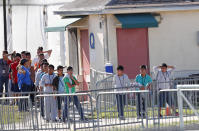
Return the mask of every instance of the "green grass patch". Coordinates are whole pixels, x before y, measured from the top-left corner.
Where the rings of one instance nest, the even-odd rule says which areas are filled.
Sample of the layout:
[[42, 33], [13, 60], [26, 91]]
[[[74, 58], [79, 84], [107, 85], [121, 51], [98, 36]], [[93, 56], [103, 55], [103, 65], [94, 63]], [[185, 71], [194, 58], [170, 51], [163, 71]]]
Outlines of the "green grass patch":
[[0, 122], [4, 124], [9, 124], [16, 123], [20, 122], [20, 121], [25, 119], [29, 114], [28, 112], [19, 112], [18, 110], [18, 106], [2, 105], [0, 105]]
[[[107, 119], [114, 118], [118, 118], [117, 106], [112, 106], [114, 107], [105, 108], [101, 108], [101, 112], [99, 112], [99, 118], [101, 119], [105, 118]], [[135, 106], [125, 106], [124, 111], [125, 118], [133, 118], [137, 117], [137, 113], [136, 108]], [[158, 109], [157, 106], [153, 112], [152, 108], [148, 108], [147, 114], [149, 118], [152, 118], [154, 114], [154, 117], [158, 117]], [[190, 109], [183, 109], [183, 114], [187, 116], [192, 115], [195, 113]], [[93, 113], [93, 118], [90, 114], [89, 118], [92, 118], [97, 119], [97, 113], [96, 109]], [[166, 116], [166, 109], [164, 108], [162, 108], [161, 114], [164, 116]], [[175, 116], [175, 112], [171, 109], [171, 115], [174, 116]], [[179, 112], [177, 108], [176, 111], [177, 112]], [[198, 111], [199, 113], [199, 110]]]

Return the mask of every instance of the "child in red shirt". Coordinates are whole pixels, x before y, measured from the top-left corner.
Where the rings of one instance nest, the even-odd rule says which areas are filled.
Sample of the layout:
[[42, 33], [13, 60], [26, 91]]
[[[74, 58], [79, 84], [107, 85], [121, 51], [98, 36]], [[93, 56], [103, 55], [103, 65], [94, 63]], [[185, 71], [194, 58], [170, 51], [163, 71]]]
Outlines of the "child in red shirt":
[[11, 91], [15, 93], [18, 92], [19, 92], [18, 83], [17, 73], [18, 73], [17, 67], [18, 67], [21, 57], [22, 56], [18, 53], [17, 53], [14, 59], [14, 64], [13, 62], [10, 66], [11, 70], [12, 84]]

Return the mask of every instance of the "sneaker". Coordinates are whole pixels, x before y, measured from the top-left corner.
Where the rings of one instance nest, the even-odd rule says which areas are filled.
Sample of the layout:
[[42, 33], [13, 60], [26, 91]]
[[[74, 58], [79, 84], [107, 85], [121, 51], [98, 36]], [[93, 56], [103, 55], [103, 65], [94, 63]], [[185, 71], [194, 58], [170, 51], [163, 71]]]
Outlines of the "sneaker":
[[144, 113], [142, 117], [144, 118], [142, 119], [146, 119], [146, 115]]
[[62, 123], [71, 122], [73, 121], [73, 120], [69, 118], [70, 119], [65, 119], [61, 120], [64, 122]]
[[46, 123], [49, 123], [50, 121], [51, 120], [46, 120]]
[[175, 116], [179, 116], [179, 113], [177, 112], [176, 111]]
[[62, 121], [62, 119], [60, 118], [58, 118], [58, 122], [61, 123]]
[[80, 121], [84, 122], [88, 122], [89, 121], [88, 118], [84, 117], [85, 118], [81, 118]]
[[160, 114], [159, 113], [159, 118], [163, 118], [164, 117]]
[[51, 121], [55, 123], [59, 121], [56, 119]]
[[126, 117], [122, 116], [118, 118], [121, 120], [125, 120], [125, 118]]

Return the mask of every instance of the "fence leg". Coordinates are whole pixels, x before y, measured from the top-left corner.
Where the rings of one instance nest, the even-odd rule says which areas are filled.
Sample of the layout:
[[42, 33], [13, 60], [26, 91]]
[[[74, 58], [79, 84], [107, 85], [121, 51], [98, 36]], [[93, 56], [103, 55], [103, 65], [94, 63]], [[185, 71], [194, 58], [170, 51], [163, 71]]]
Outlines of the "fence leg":
[[180, 130], [183, 131], [184, 131], [184, 126], [183, 113], [183, 103], [182, 99], [181, 94], [182, 93], [180, 89], [178, 89], [178, 94], [177, 92], [178, 98], [178, 107], [179, 111], [180, 125]]
[[100, 118], [99, 117], [99, 111], [100, 113], [99, 108], [100, 108], [99, 105], [99, 100], [98, 100], [100, 96], [98, 95], [96, 100], [96, 104], [97, 116], [97, 121], [98, 131], [100, 131], [100, 129], [99, 124], [100, 126], [99, 122]]
[[160, 115], [161, 114], [160, 107], [160, 102], [159, 97], [161, 92], [159, 91], [157, 91], [157, 96], [158, 110], [158, 128], [160, 131], [160, 118], [161, 120]]
[[[39, 109], [37, 103], [35, 101], [35, 110], [34, 111], [36, 119], [36, 126], [37, 130], [39, 130], [39, 126], [38, 117], [38, 113], [37, 109]], [[35, 100], [37, 100], [38, 97], [35, 96]], [[41, 97], [40, 98], [41, 100]], [[39, 101], [40, 103], [40, 100]], [[40, 105], [41, 107], [41, 104]]]
[[[76, 121], [75, 118], [77, 118], [75, 117], [75, 103], [74, 103], [74, 97], [72, 95], [71, 100], [73, 102], [73, 119], [74, 119], [74, 122], [73, 123], [74, 125], [73, 125], [74, 131], [76, 131]], [[69, 104], [68, 105], [70, 105], [70, 100], [69, 100]], [[68, 113], [68, 118], [69, 118], [69, 113]], [[69, 112], [69, 109], [68, 109]], [[69, 98], [70, 99], [70, 98]], [[78, 110], [78, 109], [77, 109]]]
[[89, 97], [91, 106], [91, 111], [92, 119], [93, 127], [93, 131], [95, 131], [95, 125], [93, 115], [93, 106], [92, 99], [91, 95], [87, 96]]
[[145, 106], [145, 110], [146, 122], [146, 126], [148, 129], [148, 107], [147, 109], [148, 105], [147, 101], [149, 97], [149, 95], [148, 94], [144, 94], [145, 98], [144, 96], [145, 105], [143, 106]]
[[29, 103], [28, 106], [30, 113], [31, 111], [32, 119], [32, 125], [34, 130], [35, 130], [34, 117], [33, 109], [32, 102], [29, 96], [28, 103]]

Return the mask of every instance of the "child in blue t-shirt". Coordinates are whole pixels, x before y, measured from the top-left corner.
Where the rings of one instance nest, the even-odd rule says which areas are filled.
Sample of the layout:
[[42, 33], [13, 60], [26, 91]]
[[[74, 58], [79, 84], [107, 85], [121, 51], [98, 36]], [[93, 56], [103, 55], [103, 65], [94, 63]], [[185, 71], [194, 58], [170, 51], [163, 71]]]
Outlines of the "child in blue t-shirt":
[[[147, 73], [147, 67], [146, 65], [142, 65], [141, 67], [140, 65], [140, 74], [136, 76], [136, 84], [137, 82], [139, 86], [135, 88], [137, 89], [135, 90], [146, 90], [150, 88], [150, 83], [152, 83], [152, 79]], [[138, 117], [145, 117], [145, 100], [142, 94], [138, 93], [137, 96], [137, 113]]]

